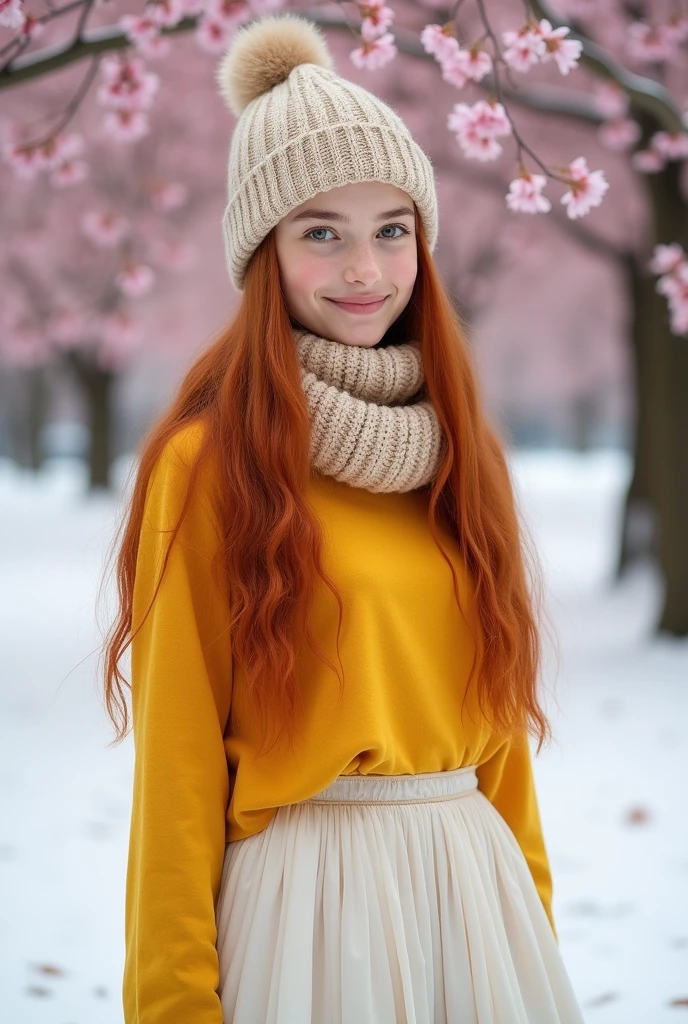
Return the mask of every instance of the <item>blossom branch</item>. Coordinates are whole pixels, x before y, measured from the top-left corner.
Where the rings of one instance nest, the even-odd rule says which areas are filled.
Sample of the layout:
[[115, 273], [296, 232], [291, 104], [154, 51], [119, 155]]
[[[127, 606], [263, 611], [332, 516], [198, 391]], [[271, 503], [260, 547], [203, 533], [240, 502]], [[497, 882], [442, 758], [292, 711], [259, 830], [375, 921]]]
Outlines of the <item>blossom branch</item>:
[[[495, 93], [504, 110], [517, 146], [518, 159], [522, 170], [523, 166], [521, 155], [523, 150], [532, 158], [548, 177], [560, 177], [548, 169], [533, 150], [525, 143], [514, 122], [505, 100], [500, 77], [500, 66], [503, 62], [501, 47], [487, 16], [483, 0], [476, 0], [477, 5], [487, 37], [491, 40], [495, 53], [495, 58], [493, 62], [494, 82]], [[563, 182], [568, 183], [568, 179], [560, 178]]]
[[[0, 71], [0, 89], [8, 88], [70, 65], [88, 57], [125, 49], [131, 46], [131, 41], [121, 28], [113, 26], [94, 30], [83, 38], [74, 37], [65, 43], [37, 51], [25, 58], [13, 60]], [[197, 26], [199, 18], [194, 16], [185, 18], [172, 28], [161, 30], [161, 35], [173, 35], [194, 30]], [[81, 6], [83, 0], [71, 6]]]
[[[634, 109], [648, 114], [669, 133], [680, 133], [684, 128], [680, 113], [670, 93], [664, 86], [650, 78], [629, 71], [616, 61], [603, 49], [579, 31], [572, 31], [570, 36], [583, 44], [581, 63], [601, 77], [613, 81], [626, 92]], [[546, 18], [556, 27], [562, 27], [565, 23], [556, 17], [541, 0], [529, 0], [535, 16]]]
[[75, 115], [83, 99], [88, 92], [99, 65], [99, 57], [95, 56], [92, 60], [86, 74], [74, 95], [67, 105], [56, 127], [51, 130], [43, 140], [33, 144], [35, 147], [42, 147], [48, 145], [51, 139], [62, 132]]

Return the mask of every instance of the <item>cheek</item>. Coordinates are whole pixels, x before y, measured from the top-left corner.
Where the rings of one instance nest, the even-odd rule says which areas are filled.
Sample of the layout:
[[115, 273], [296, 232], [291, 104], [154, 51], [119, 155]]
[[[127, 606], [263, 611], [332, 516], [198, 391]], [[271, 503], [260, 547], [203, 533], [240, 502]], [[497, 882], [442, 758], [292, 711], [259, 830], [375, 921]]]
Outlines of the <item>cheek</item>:
[[397, 286], [401, 289], [406, 289], [409, 293], [412, 289], [417, 275], [417, 252], [415, 246], [409, 248], [405, 253], [399, 254], [398, 258], [395, 262], [394, 270]]
[[291, 258], [285, 261], [283, 272], [284, 282], [287, 292], [294, 296], [304, 296], [311, 295], [320, 287], [325, 285], [327, 280], [327, 271], [322, 260], [299, 252], [298, 256], [292, 253]]

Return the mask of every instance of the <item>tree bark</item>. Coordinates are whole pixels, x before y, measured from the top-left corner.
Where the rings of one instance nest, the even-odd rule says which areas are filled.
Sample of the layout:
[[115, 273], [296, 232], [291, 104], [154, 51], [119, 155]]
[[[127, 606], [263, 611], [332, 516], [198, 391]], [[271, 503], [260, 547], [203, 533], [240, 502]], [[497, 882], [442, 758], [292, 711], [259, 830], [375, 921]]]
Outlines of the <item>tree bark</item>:
[[112, 399], [113, 387], [116, 376], [113, 372], [100, 367], [77, 350], [72, 350], [69, 354], [69, 358], [78, 380], [86, 403], [89, 429], [89, 490], [110, 489], [111, 485], [110, 472], [113, 454], [112, 423]]
[[45, 366], [36, 366], [20, 370], [13, 371], [13, 383], [10, 410], [11, 456], [16, 465], [37, 472], [42, 468], [45, 456], [43, 441], [43, 431], [46, 420], [46, 411], [47, 391]]
[[659, 559], [657, 539], [657, 497], [653, 488], [652, 454], [657, 444], [656, 410], [661, 406], [661, 396], [653, 359], [653, 345], [657, 330], [657, 307], [654, 280], [642, 272], [636, 255], [628, 252], [622, 261], [626, 294], [629, 307], [629, 338], [633, 363], [633, 390], [635, 401], [632, 448], [633, 472], [626, 497], [616, 572], [617, 580], [635, 561], [647, 557]]
[[[664, 604], [658, 624], [658, 630], [676, 636], [688, 636], [688, 463], [688, 339], [674, 335], [671, 331], [666, 298], [655, 291], [655, 279], [646, 272], [648, 280], [641, 289], [646, 298], [651, 328], [644, 343], [651, 346], [649, 357], [644, 360], [644, 372], [650, 375], [652, 392], [650, 414], [652, 418], [651, 496], [656, 505], [659, 523], [658, 552], [665, 583]], [[686, 248], [688, 241], [688, 207], [681, 193], [680, 162], [672, 161], [659, 174], [648, 175], [648, 189], [653, 209], [656, 241], [665, 244], [678, 241]]]

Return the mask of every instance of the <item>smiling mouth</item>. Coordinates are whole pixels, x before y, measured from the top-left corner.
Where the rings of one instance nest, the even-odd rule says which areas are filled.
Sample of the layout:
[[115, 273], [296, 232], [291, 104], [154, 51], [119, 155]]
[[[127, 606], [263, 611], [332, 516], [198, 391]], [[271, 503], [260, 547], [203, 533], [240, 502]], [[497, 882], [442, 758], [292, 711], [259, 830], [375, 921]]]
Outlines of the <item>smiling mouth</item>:
[[384, 296], [383, 298], [368, 302], [352, 301], [329, 299], [327, 300], [333, 303], [344, 311], [359, 314], [369, 314], [378, 310], [384, 303], [389, 296]]

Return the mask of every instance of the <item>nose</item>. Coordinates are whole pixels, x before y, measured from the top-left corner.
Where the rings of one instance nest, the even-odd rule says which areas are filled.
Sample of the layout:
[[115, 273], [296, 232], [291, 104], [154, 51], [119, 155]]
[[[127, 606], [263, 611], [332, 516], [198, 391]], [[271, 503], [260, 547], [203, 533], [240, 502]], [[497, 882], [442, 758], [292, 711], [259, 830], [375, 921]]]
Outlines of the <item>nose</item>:
[[350, 260], [344, 274], [345, 280], [349, 283], [360, 282], [370, 286], [380, 279], [380, 271], [371, 246], [366, 244], [361, 244], [352, 250]]

